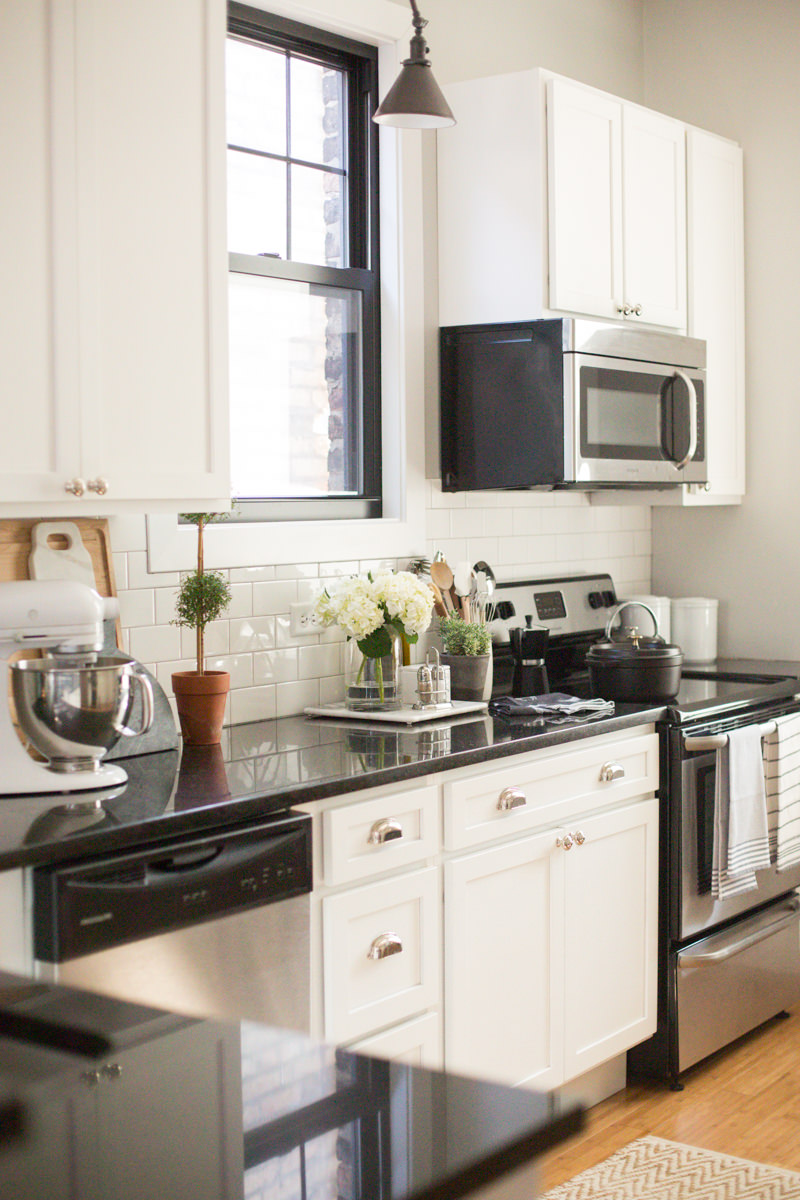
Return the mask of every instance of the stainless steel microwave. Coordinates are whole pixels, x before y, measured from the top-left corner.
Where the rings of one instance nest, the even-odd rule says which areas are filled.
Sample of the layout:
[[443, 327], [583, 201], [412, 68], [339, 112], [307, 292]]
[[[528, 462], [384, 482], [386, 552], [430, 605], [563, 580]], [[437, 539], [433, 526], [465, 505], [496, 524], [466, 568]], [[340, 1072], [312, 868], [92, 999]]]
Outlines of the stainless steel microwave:
[[703, 484], [707, 481], [705, 341], [619, 324], [574, 318], [561, 318], [502, 324], [449, 327], [440, 330], [442, 488], [447, 491], [566, 486], [590, 489], [610, 487], [670, 487], [685, 483]]

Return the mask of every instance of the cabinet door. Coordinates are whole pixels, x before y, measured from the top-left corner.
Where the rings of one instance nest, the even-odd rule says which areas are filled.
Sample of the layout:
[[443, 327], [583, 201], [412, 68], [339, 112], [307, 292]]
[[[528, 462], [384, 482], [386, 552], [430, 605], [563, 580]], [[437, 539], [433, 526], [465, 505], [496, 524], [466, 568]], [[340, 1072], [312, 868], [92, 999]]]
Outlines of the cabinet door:
[[623, 110], [623, 189], [624, 301], [633, 311], [630, 318], [653, 324], [684, 329], [686, 325], [686, 154], [684, 126], [675, 120], [634, 106], [625, 106]]
[[656, 1026], [658, 866], [658, 801], [653, 799], [574, 823], [570, 831], [574, 845], [559, 854], [565, 869], [565, 906], [564, 955], [566, 1008], [564, 1041], [565, 1078], [574, 1078], [653, 1034]]
[[551, 308], [617, 319], [623, 295], [622, 162], [622, 105], [611, 98], [559, 78], [547, 82], [549, 256], [549, 300]]
[[223, 308], [225, 302], [223, 69], [225, 10], [222, 0], [162, 0], [155, 8], [130, 0], [109, 4], [104, 0], [76, 0], [77, 166], [79, 193], [80, 363], [84, 414], [82, 476], [108, 480], [108, 499], [160, 500], [229, 496], [226, 379]]
[[549, 831], [453, 860], [445, 865], [445, 1060], [447, 1069], [507, 1083], [553, 1087], [562, 1081], [563, 974], [558, 963], [563, 944], [563, 888], [564, 856], [555, 846], [557, 832]]
[[75, 249], [75, 200], [72, 125], [75, 119], [71, 68], [73, 29], [69, 6], [49, 0], [3, 0], [0, 46], [0, 151], [5, 183], [0, 189], [0, 261], [3, 265], [3, 286], [0, 290], [0, 393], [3, 397], [3, 435], [0, 439], [0, 498], [25, 503], [64, 496], [63, 481], [78, 470], [79, 450]]
[[696, 129], [688, 131], [689, 334], [707, 341], [707, 419], [709, 490], [696, 497], [701, 502], [719, 503], [719, 497], [741, 498], [745, 488], [745, 412], [744, 381], [745, 363], [742, 151], [736, 144]]

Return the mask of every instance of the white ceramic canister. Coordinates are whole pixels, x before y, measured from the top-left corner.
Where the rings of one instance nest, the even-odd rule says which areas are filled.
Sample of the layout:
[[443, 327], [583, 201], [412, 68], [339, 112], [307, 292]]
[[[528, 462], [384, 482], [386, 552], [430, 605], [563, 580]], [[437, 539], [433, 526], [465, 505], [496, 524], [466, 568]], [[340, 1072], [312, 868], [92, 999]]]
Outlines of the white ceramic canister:
[[717, 630], [718, 600], [704, 597], [673, 598], [671, 603], [672, 619], [672, 641], [683, 649], [685, 663], [705, 663], [714, 662], [717, 657]]
[[669, 597], [653, 595], [632, 595], [626, 599], [633, 605], [621, 611], [619, 619], [622, 625], [626, 627], [637, 627], [643, 636], [652, 636], [654, 632], [652, 619], [649, 613], [644, 608], [632, 606], [636, 604], [645, 604], [652, 610], [658, 624], [658, 634], [668, 643], [671, 639], [671, 603]]

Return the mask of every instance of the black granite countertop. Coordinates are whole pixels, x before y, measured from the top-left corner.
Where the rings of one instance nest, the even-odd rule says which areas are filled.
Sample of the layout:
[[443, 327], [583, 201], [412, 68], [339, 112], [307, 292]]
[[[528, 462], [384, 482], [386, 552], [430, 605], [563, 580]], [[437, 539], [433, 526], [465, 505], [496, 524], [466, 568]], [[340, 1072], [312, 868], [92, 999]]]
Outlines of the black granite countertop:
[[458, 1200], [535, 1161], [546, 1150], [582, 1128], [582, 1109], [549, 1096], [387, 1061], [314, 1043], [300, 1034], [254, 1024], [199, 1020], [0, 973], [0, 1196], [22, 1200], [70, 1196], [78, 1200], [125, 1200], [132, 1196], [162, 1200], [237, 1200], [260, 1197], [362, 1196], [401, 1200]]
[[224, 730], [221, 746], [161, 752], [120, 760], [129, 777], [127, 784], [113, 789], [31, 797], [0, 797], [0, 869], [75, 859], [196, 832], [255, 821], [276, 810], [338, 794], [421, 778], [445, 770], [468, 766], [654, 722], [664, 715], [664, 708], [619, 705], [614, 716], [562, 723], [527, 720], [509, 723], [485, 714], [439, 719], [423, 725], [409, 726], [295, 717], [244, 724]]

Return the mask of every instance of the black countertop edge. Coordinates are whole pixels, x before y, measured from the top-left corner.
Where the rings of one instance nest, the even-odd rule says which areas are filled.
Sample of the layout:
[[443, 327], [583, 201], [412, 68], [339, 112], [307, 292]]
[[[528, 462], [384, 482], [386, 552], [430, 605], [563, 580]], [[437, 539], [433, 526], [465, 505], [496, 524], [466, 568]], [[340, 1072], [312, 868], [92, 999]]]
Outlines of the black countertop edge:
[[[0, 870], [39, 866], [120, 851], [145, 844], [155, 844], [191, 834], [258, 822], [276, 811], [337, 796], [429, 777], [448, 771], [507, 758], [655, 722], [664, 717], [666, 708], [620, 705], [616, 714], [572, 724], [539, 727], [533, 722], [517, 721], [510, 723], [494, 718], [495, 741], [448, 752], [440, 756], [378, 767], [351, 774], [322, 775], [305, 781], [259, 788], [163, 810], [139, 815], [116, 810], [114, 797], [104, 804], [107, 812], [101, 826], [32, 841], [28, 836], [38, 815], [78, 801], [89, 801], [102, 794], [90, 792], [31, 797], [0, 797], [0, 821], [6, 812], [6, 840], [16, 844], [4, 846], [0, 832]], [[125, 760], [124, 766], [132, 773], [142, 769], [142, 779], [135, 785], [145, 794], [152, 780], [161, 784], [161, 776], [177, 776], [179, 752], [166, 751]], [[408, 728], [362, 723], [335, 723], [321, 718], [305, 719], [335, 740], [337, 736], [409, 734]], [[259, 722], [231, 727], [231, 732], [258, 728]], [[16, 840], [9, 827], [13, 819], [21, 830]], [[115, 803], [125, 805], [124, 794]]]

